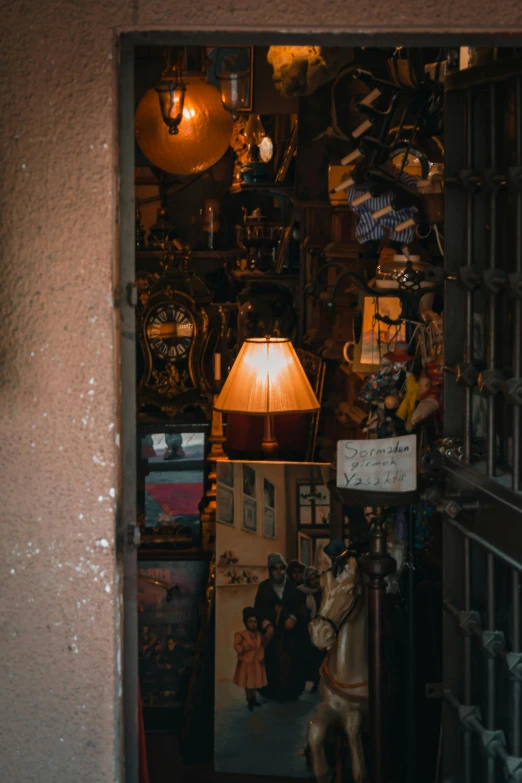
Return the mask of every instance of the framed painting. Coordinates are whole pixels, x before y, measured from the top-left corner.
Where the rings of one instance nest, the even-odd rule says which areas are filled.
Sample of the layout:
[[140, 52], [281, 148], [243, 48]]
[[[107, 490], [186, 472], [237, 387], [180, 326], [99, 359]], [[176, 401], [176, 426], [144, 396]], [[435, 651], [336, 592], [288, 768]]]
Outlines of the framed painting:
[[276, 538], [276, 532], [275, 509], [267, 507], [264, 508], [263, 523], [263, 536], [270, 538]]
[[182, 728], [185, 703], [191, 675], [196, 645], [201, 623], [199, 607], [204, 597], [208, 579], [208, 562], [206, 558], [195, 558], [179, 560], [140, 556], [138, 566], [139, 677], [142, 697], [145, 728], [147, 732], [171, 732]]
[[327, 485], [308, 482], [298, 484], [298, 525], [300, 528], [305, 527], [328, 527], [330, 518], [330, 494]]
[[226, 460], [219, 460], [217, 463], [217, 479], [219, 483], [225, 486], [232, 488], [234, 487], [234, 464]]
[[[238, 462], [235, 467], [237, 495], [242, 521], [233, 527], [218, 524], [216, 532], [216, 568], [214, 769], [225, 779], [247, 780], [253, 775], [275, 781], [279, 779], [305, 781], [315, 779], [304, 752], [310, 722], [315, 715], [320, 701], [320, 693], [316, 686], [322, 661], [322, 655], [306, 657], [311, 647], [307, 617], [298, 614], [296, 634], [289, 634], [285, 622], [295, 609], [293, 584], [286, 590], [284, 564], [298, 558], [307, 565], [314, 565], [315, 537], [327, 539], [328, 531], [320, 527], [299, 530], [297, 512], [300, 484], [321, 486], [330, 469], [328, 465], [267, 461]], [[249, 669], [248, 678], [245, 654], [244, 644], [246, 632], [262, 652]], [[249, 470], [255, 474], [255, 499], [243, 490], [253, 493], [253, 478]], [[266, 629], [271, 625], [275, 630], [273, 639]]]
[[138, 426], [138, 491], [137, 495], [138, 517], [143, 546], [149, 549], [157, 549], [158, 545], [173, 549], [189, 548], [200, 543], [201, 531], [199, 505], [204, 495], [206, 474], [205, 459], [206, 439], [209, 428], [205, 425], [187, 425]]
[[246, 464], [243, 464], [243, 494], [254, 499], [256, 498], [256, 472], [253, 468]]
[[217, 496], [217, 504], [216, 521], [228, 525], [234, 525], [234, 491], [218, 483], [216, 492]]
[[257, 506], [256, 502], [245, 496], [243, 504], [243, 526], [245, 530], [252, 532], [257, 532]]
[[301, 532], [298, 532], [298, 560], [306, 566], [313, 566], [314, 564], [313, 560], [314, 556], [314, 542], [311, 537]]
[[375, 319], [375, 313], [393, 320], [398, 319], [402, 310], [400, 299], [393, 297], [383, 297], [377, 298], [360, 295], [360, 305], [363, 313], [362, 338], [354, 347], [354, 356], [352, 369], [357, 373], [371, 374], [379, 369], [382, 356], [392, 349], [397, 341], [402, 342], [406, 341], [406, 333], [404, 324], [399, 327], [387, 324]]

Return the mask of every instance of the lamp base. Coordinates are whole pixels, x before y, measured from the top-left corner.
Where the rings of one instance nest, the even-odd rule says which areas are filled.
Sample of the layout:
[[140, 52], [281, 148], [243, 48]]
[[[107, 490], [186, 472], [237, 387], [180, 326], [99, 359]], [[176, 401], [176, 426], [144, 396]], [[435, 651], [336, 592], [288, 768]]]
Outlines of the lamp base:
[[277, 453], [279, 449], [279, 445], [273, 433], [273, 418], [270, 414], [265, 417], [265, 422], [263, 439], [261, 445], [262, 452], [268, 457], [274, 457]]

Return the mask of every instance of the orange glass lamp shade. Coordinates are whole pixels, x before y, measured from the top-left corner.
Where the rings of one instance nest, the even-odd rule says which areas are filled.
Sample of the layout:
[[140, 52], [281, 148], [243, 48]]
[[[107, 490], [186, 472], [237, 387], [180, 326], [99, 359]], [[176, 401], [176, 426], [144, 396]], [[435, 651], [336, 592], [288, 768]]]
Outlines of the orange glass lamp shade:
[[280, 414], [316, 412], [320, 406], [290, 340], [283, 338], [252, 338], [245, 340], [215, 404], [216, 411], [233, 412], [265, 416], [265, 431], [261, 448], [266, 455], [274, 455], [279, 447], [273, 433], [273, 416]]
[[[179, 101], [175, 93], [172, 109], [174, 115], [182, 103], [181, 118], [177, 127], [177, 134], [171, 131], [164, 120], [158, 90], [152, 87], [145, 93], [138, 106], [135, 117], [135, 132], [138, 145], [148, 160], [155, 166], [169, 173], [184, 176], [203, 172], [216, 163], [225, 153], [231, 141], [233, 122], [231, 115], [223, 106], [220, 93], [218, 89], [199, 77], [184, 77], [183, 82], [185, 90], [179, 93]], [[170, 92], [166, 91], [163, 97], [170, 107]], [[169, 108], [165, 104], [163, 113]]]
[[160, 103], [160, 107], [163, 119], [168, 128], [170, 135], [176, 135], [179, 133], [179, 125], [183, 117], [184, 100], [186, 89], [186, 85], [180, 81], [162, 79], [155, 89], [158, 94]]

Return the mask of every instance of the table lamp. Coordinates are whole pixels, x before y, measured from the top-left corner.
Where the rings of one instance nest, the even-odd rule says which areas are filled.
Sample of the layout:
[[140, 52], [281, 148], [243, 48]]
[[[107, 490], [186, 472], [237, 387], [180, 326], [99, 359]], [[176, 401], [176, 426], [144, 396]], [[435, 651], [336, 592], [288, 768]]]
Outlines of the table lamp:
[[273, 431], [273, 416], [280, 414], [312, 413], [318, 410], [320, 406], [290, 340], [285, 338], [268, 337], [246, 339], [243, 344], [215, 404], [216, 410], [220, 411], [265, 416], [264, 436], [261, 447], [264, 454], [269, 457], [275, 455], [278, 450], [278, 444]]

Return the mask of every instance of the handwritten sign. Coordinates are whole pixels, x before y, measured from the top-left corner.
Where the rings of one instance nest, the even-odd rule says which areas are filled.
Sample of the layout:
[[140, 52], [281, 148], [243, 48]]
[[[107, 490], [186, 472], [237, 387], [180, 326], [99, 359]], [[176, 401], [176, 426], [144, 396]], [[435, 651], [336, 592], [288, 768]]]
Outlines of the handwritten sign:
[[338, 441], [337, 449], [337, 487], [345, 489], [377, 492], [408, 492], [415, 491], [417, 486], [416, 459], [416, 435], [370, 440], [352, 440]]

